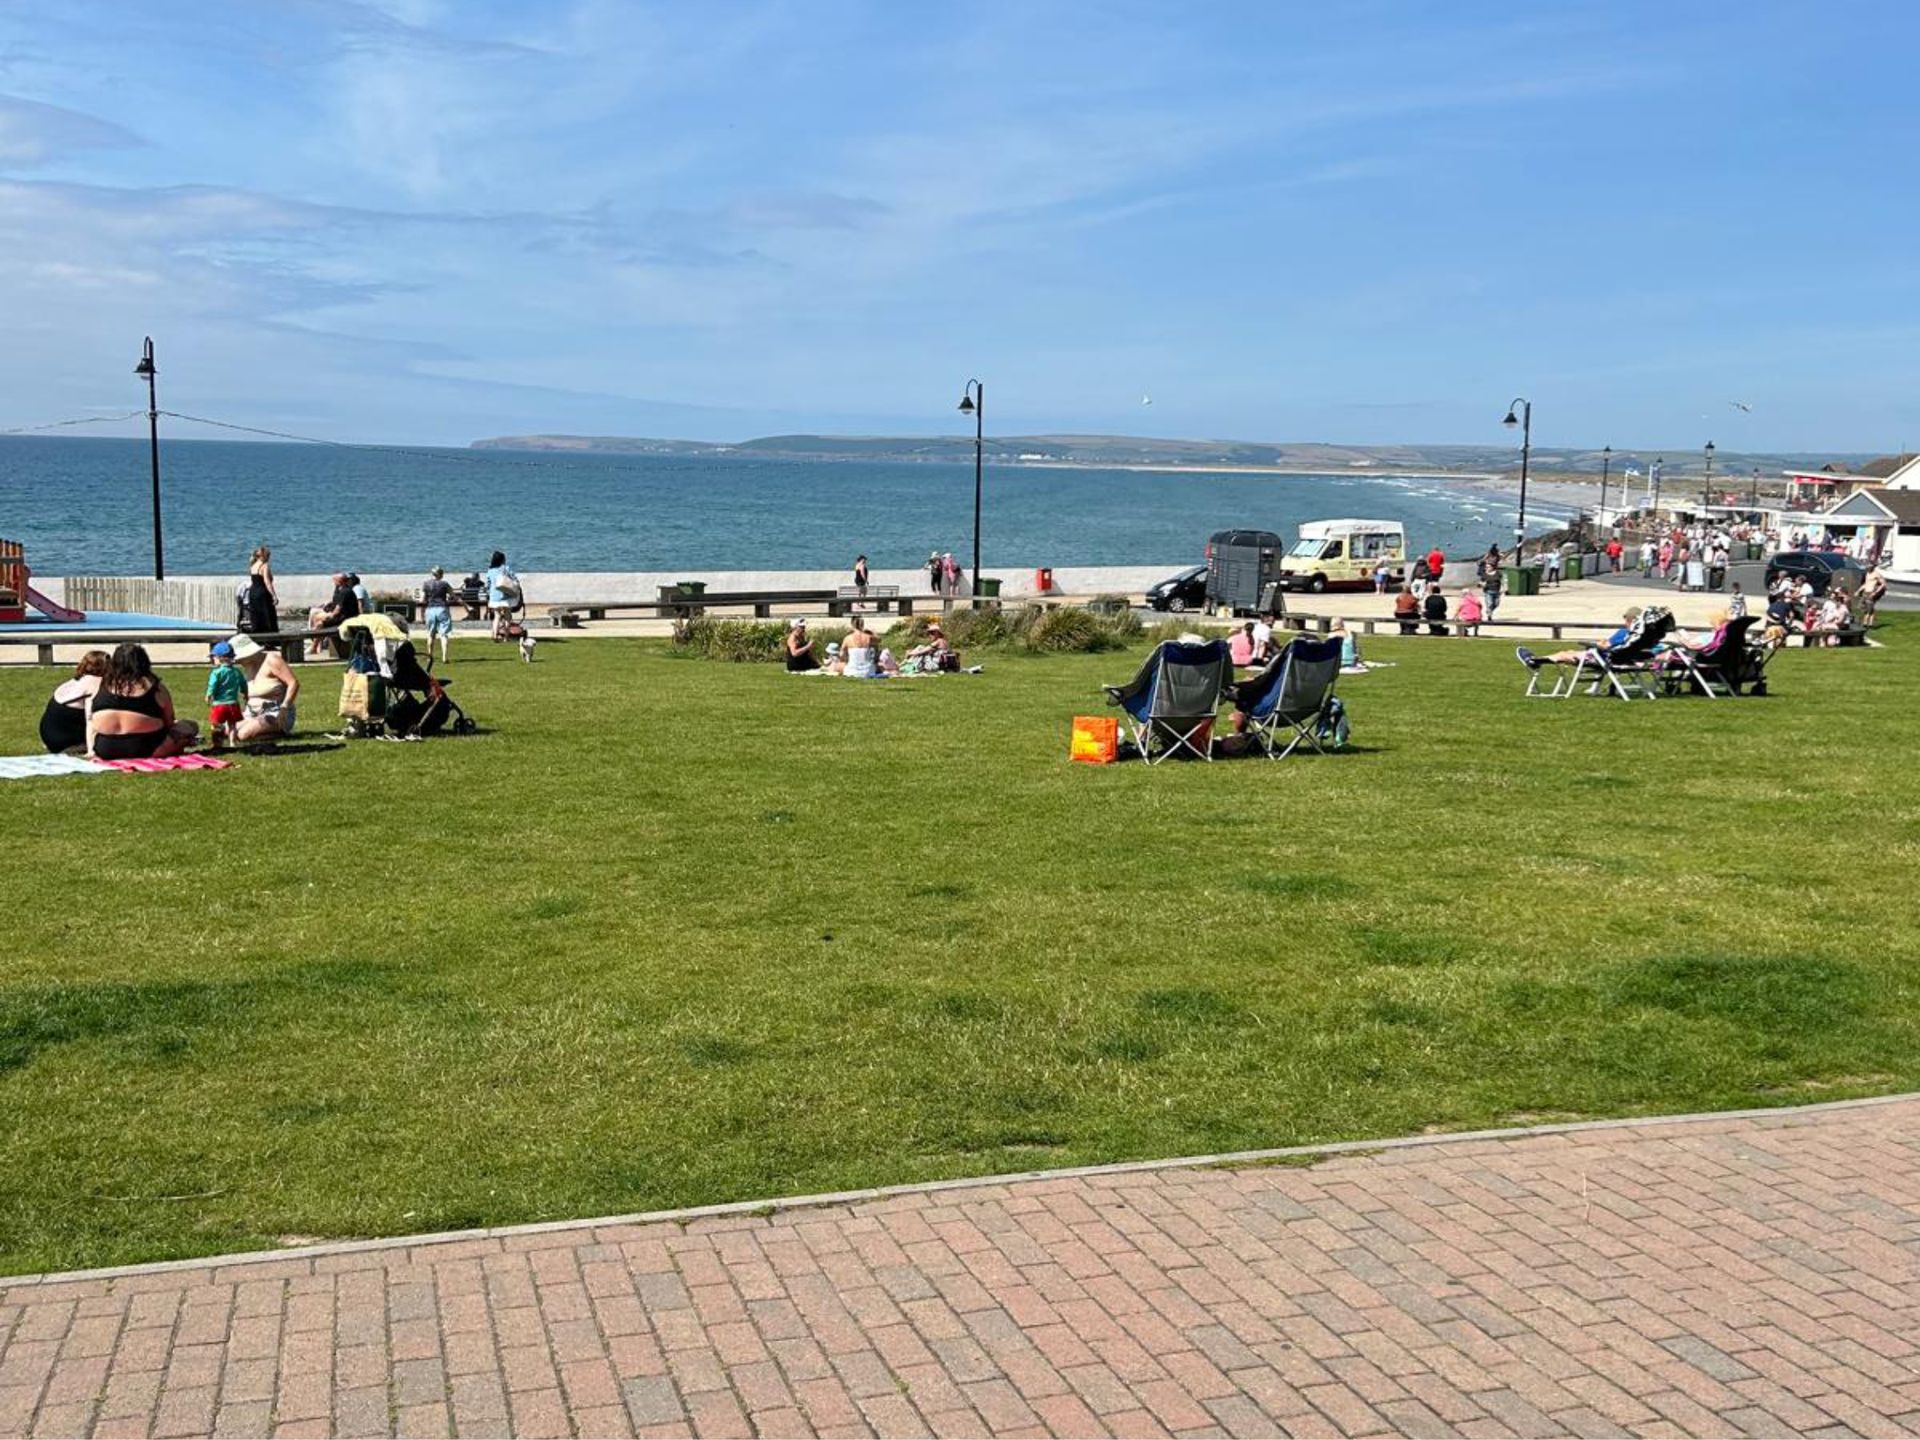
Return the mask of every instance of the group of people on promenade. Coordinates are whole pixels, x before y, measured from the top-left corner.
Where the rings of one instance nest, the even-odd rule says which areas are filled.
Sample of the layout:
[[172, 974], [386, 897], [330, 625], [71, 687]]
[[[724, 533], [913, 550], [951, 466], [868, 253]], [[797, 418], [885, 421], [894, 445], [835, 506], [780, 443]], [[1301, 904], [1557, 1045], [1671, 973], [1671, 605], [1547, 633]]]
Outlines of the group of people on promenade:
[[[1502, 600], [1505, 582], [1502, 553], [1497, 545], [1492, 545], [1474, 561], [1475, 579], [1460, 592], [1458, 604], [1451, 612], [1443, 581], [1446, 559], [1438, 549], [1417, 558], [1411, 578], [1395, 595], [1394, 614], [1401, 635], [1419, 634], [1423, 624], [1430, 635], [1478, 635], [1481, 624], [1493, 618]], [[1543, 569], [1543, 576], [1551, 576], [1552, 583], [1559, 583], [1558, 564]]]
[[929, 575], [930, 593], [952, 600], [968, 593], [964, 568], [959, 565], [951, 551], [935, 551], [930, 553], [926, 566]]
[[[507, 639], [525, 602], [520, 576], [502, 551], [494, 550], [484, 572], [472, 573], [458, 589], [446, 577], [444, 567], [435, 565], [421, 584], [419, 598], [427, 636], [429, 661], [437, 651], [442, 664], [449, 659], [456, 600], [461, 594], [482, 597], [493, 640]], [[251, 553], [248, 580], [241, 599], [240, 629], [247, 633], [270, 636], [280, 633], [280, 605], [270, 546], [262, 544]], [[332, 630], [351, 618], [374, 611], [375, 601], [358, 573], [340, 570], [332, 575], [332, 590], [326, 602], [309, 609], [306, 618], [308, 630]]]
[[[1645, 535], [1638, 546], [1638, 567], [1643, 578], [1650, 578], [1656, 573], [1676, 589], [1698, 591], [1723, 587], [1735, 543], [1744, 546], [1752, 530], [1747, 526], [1725, 527], [1696, 523], [1685, 527], [1675, 526], [1662, 536]], [[1617, 563], [1612, 567], [1617, 571], [1623, 568]]]
[[[933, 550], [922, 568], [928, 576], [929, 594], [949, 600], [959, 599], [969, 594], [966, 573], [951, 551]], [[866, 554], [856, 556], [852, 569], [852, 585], [857, 595], [865, 597], [871, 585], [871, 568]]]

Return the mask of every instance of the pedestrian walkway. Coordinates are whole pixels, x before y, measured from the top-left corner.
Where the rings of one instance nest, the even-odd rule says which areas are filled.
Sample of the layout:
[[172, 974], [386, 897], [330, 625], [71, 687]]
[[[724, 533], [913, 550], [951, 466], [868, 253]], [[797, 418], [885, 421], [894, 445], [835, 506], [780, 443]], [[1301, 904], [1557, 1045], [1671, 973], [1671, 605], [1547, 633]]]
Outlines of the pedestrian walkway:
[[1920, 1097], [1787, 1112], [1409, 1144], [1300, 1164], [1135, 1169], [896, 1193], [879, 1199], [648, 1223], [604, 1223], [354, 1246], [246, 1261], [0, 1283], [0, 1434], [678, 1435], [1271, 1434], [1888, 1434], [1920, 1431]]

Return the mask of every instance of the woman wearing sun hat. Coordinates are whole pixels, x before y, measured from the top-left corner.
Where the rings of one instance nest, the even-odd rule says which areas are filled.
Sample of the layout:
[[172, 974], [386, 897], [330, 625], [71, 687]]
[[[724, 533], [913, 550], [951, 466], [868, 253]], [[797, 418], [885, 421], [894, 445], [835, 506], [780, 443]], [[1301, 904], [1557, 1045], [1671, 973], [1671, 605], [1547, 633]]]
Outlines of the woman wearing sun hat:
[[296, 706], [300, 685], [297, 675], [280, 652], [268, 649], [248, 635], [238, 634], [230, 638], [234, 662], [246, 677], [247, 689], [244, 714], [235, 732], [235, 739], [241, 743], [282, 738], [293, 733], [296, 725]]
[[803, 618], [795, 618], [790, 623], [785, 641], [786, 655], [786, 669], [792, 673], [805, 673], [819, 671], [820, 665], [813, 653], [814, 642], [807, 632], [807, 621]]

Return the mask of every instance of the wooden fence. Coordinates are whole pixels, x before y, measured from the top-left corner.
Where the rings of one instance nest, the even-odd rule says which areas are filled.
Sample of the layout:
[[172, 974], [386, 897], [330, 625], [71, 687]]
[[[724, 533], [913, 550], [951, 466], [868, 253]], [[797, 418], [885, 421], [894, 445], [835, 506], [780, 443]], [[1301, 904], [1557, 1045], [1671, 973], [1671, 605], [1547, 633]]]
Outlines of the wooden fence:
[[234, 582], [204, 579], [157, 579], [134, 577], [80, 577], [64, 579], [64, 603], [82, 611], [106, 611], [198, 620], [231, 626], [236, 620], [236, 604]]

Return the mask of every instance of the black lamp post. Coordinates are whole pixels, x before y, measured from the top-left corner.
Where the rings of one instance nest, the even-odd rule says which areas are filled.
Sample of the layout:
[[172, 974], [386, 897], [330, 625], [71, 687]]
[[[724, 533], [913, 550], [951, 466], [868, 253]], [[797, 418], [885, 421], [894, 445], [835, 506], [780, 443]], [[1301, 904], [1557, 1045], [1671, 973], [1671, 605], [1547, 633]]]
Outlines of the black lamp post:
[[1753, 467], [1751, 474], [1750, 509], [1758, 510], [1759, 506], [1759, 494], [1760, 472], [1758, 467]]
[[1509, 428], [1519, 425], [1523, 431], [1522, 470], [1515, 533], [1516, 540], [1514, 564], [1521, 565], [1525, 528], [1530, 451], [1531, 401], [1517, 396], [1512, 402], [1502, 424]]
[[1705, 477], [1703, 483], [1703, 520], [1705, 509], [1711, 505], [1711, 482], [1712, 466], [1715, 449], [1714, 443], [1710, 441], [1704, 446], [1705, 466]]
[[142, 355], [134, 370], [135, 375], [145, 378], [149, 392], [149, 410], [153, 540], [154, 544], [154, 575], [156, 580], [164, 580], [160, 467], [157, 431], [156, 369], [153, 340], [145, 337]]
[[1603, 447], [1603, 474], [1597, 518], [1602, 527], [1607, 524], [1606, 515], [1606, 499], [1610, 467], [1611, 447], [1608, 445]]
[[983, 452], [984, 386], [976, 379], [970, 379], [963, 391], [963, 397], [958, 407], [962, 414], [971, 414], [976, 422], [975, 461], [971, 595], [976, 598], [982, 593], [980, 573], [981, 559], [980, 536]]
[[1663, 457], [1657, 457], [1651, 468], [1652, 490], [1652, 509], [1657, 516], [1660, 509]]

